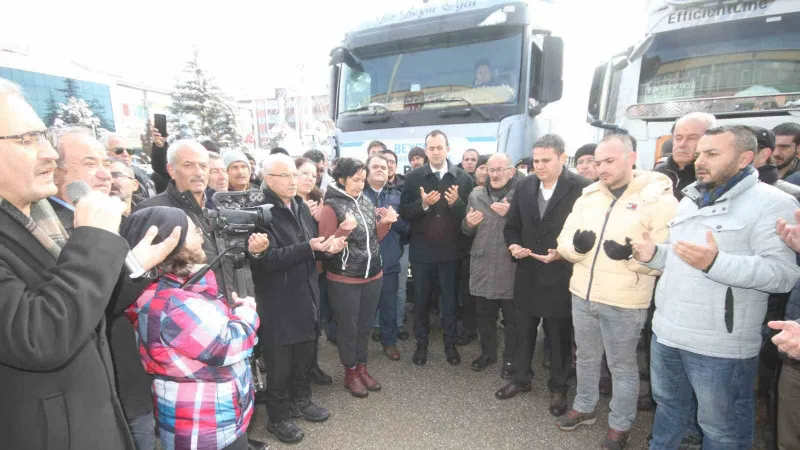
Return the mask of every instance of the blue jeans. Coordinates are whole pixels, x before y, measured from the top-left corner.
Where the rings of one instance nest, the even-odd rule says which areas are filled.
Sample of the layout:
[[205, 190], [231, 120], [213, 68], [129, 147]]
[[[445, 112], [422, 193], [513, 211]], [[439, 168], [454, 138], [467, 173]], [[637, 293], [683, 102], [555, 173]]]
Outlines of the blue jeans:
[[154, 415], [151, 413], [129, 421], [128, 426], [134, 442], [135, 450], [153, 450], [155, 446], [155, 427]]
[[378, 315], [380, 319], [381, 342], [384, 347], [389, 346], [395, 346], [397, 341], [397, 331], [398, 327], [397, 322], [397, 297], [399, 273], [385, 273], [383, 277], [383, 283], [380, 295], [378, 310]]
[[754, 387], [758, 366], [758, 358], [740, 359], [716, 358], [666, 346], [658, 342], [658, 338], [655, 334], [651, 343], [651, 383], [653, 396], [657, 404], [650, 446], [650, 450], [677, 449], [693, 419], [692, 415], [693, 393], [697, 400], [697, 421], [703, 433], [703, 450], [751, 449], [753, 443], [755, 423], [755, 392]]
[[637, 402], [640, 384], [638, 364], [636, 351], [640, 334], [646, 321], [647, 309], [626, 309], [589, 301], [572, 295], [572, 315], [576, 347], [577, 392], [572, 408], [581, 413], [593, 413], [599, 399], [599, 386], [602, 356], [605, 350], [609, 369], [612, 375], [612, 396], [608, 421], [609, 427], [619, 431], [628, 432], [631, 428], [637, 414]]

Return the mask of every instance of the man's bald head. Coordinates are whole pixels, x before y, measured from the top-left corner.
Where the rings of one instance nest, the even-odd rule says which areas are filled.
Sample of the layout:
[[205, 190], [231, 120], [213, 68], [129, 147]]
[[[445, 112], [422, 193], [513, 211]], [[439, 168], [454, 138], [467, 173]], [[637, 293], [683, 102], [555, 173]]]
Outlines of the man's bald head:
[[487, 164], [492, 162], [493, 161], [494, 161], [498, 164], [504, 164], [506, 168], [507, 167], [511, 167], [511, 162], [507, 154], [503, 153], [493, 153], [489, 158], [487, 162]]
[[66, 186], [75, 181], [82, 181], [86, 183], [94, 190], [109, 194], [111, 189], [112, 181], [109, 169], [105, 148], [87, 129], [77, 127], [63, 130], [59, 135], [57, 149], [59, 156], [55, 178], [55, 182], [59, 189], [59, 197], [65, 200], [69, 200], [66, 191]]

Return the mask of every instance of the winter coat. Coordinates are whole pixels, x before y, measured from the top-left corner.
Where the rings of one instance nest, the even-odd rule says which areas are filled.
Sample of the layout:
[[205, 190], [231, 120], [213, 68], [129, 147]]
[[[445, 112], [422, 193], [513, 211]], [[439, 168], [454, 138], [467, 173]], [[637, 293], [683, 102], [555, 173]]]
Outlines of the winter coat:
[[[647, 309], [651, 303], [656, 276], [661, 272], [640, 265], [633, 259], [618, 261], [610, 259], [603, 249], [603, 242], [610, 239], [624, 245], [626, 237], [638, 241], [646, 230], [655, 242], [662, 243], [669, 237], [667, 224], [675, 214], [677, 203], [672, 193], [672, 184], [667, 177], [659, 173], [634, 171], [634, 177], [623, 194], [617, 200], [604, 184], [597, 182], [585, 188], [581, 197], [575, 202], [572, 212], [567, 219], [558, 239], [558, 251], [561, 256], [574, 264], [569, 290], [582, 299], [628, 309]], [[573, 245], [573, 238], [576, 230], [592, 230], [597, 236], [592, 250], [584, 254], [577, 253]]]
[[360, 278], [367, 279], [378, 275], [382, 269], [382, 259], [378, 241], [378, 236], [375, 212], [375, 208], [368, 198], [362, 194], [357, 198], [353, 198], [335, 184], [330, 184], [326, 190], [325, 199], [325, 206], [331, 207], [335, 213], [338, 225], [345, 222], [347, 212], [356, 219], [357, 225], [350, 233], [347, 239], [347, 245], [344, 250], [323, 264], [326, 272], [351, 278]]
[[[794, 252], [785, 245], [775, 233], [775, 224], [780, 217], [794, 223], [793, 215], [799, 205], [797, 201], [785, 193], [759, 182], [757, 173], [753, 173], [734, 186], [713, 204], [699, 209], [695, 201], [700, 196], [695, 184], [684, 190], [685, 197], [680, 204], [677, 214], [669, 223], [669, 240], [657, 247], [656, 255], [646, 266], [664, 272], [656, 290], [656, 309], [652, 329], [662, 344], [700, 354], [720, 358], [746, 359], [758, 355], [762, 343], [761, 329], [767, 306], [768, 293], [784, 293], [790, 291], [800, 277]], [[673, 252], [671, 245], [681, 240], [706, 245], [708, 230], [713, 232], [719, 252], [708, 273], [691, 267]]]
[[[473, 243], [470, 253], [470, 263], [469, 288], [472, 295], [494, 300], [499, 299], [514, 299], [514, 277], [515, 265], [509, 252], [503, 236], [503, 230], [511, 210], [504, 217], [493, 211], [490, 207], [494, 202], [486, 187], [474, 189], [468, 198], [468, 207], [483, 213], [483, 219], [476, 227], [472, 227], [467, 224], [466, 216], [462, 221], [461, 230], [467, 236], [474, 237]], [[509, 180], [508, 193], [503, 197], [510, 202], [514, 202], [516, 187], [524, 177], [515, 171], [515, 175]]]
[[[400, 262], [403, 252], [403, 247], [407, 242], [410, 229], [410, 224], [402, 218], [398, 218], [382, 241], [379, 243], [383, 266], [383, 273], [400, 273]], [[390, 185], [385, 186], [378, 195], [368, 184], [363, 191], [363, 195], [369, 199], [376, 208], [387, 208], [391, 206], [395, 211], [399, 211], [400, 203], [401, 189]]]
[[[532, 251], [537, 254], [546, 255], [549, 249], [556, 249], [558, 245], [557, 239], [576, 201], [582, 194], [583, 189], [591, 184], [591, 181], [564, 169], [558, 180], [543, 217], [540, 215], [538, 201], [541, 182], [536, 175], [527, 176], [517, 187], [517, 192], [512, 200], [504, 232], [506, 246], [517, 244]], [[517, 261], [514, 292], [515, 302], [518, 314], [549, 318], [571, 318], [571, 297], [569, 286], [572, 273], [572, 264], [564, 259], [545, 264], [533, 258], [529, 257]]]
[[788, 194], [796, 199], [800, 200], [800, 186], [779, 178], [779, 173], [777, 167], [771, 164], [767, 164], [758, 168], [759, 181], [774, 187]]
[[122, 409], [114, 388], [115, 379], [106, 337], [105, 309], [119, 305], [123, 308], [132, 302], [151, 280], [132, 281], [126, 276], [120, 276], [129, 247], [125, 240], [115, 234], [89, 227], [76, 228], [56, 260], [31, 233], [4, 212], [0, 212], [0, 336], [0, 418], [1, 447], [16, 450], [62, 449], [67, 450], [104, 449], [113, 450], [134, 449]]
[[267, 232], [270, 243], [269, 247], [260, 258], [250, 260], [250, 266], [255, 280], [255, 296], [261, 321], [259, 336], [262, 342], [271, 345], [288, 345], [315, 340], [318, 335], [317, 311], [319, 300], [311, 283], [312, 276], [317, 274], [315, 259], [326, 260], [326, 255], [312, 251], [309, 240], [318, 236], [317, 224], [300, 196], [294, 198], [292, 210], [270, 190], [265, 189], [265, 204], [273, 204], [271, 211], [273, 218]]
[[[465, 217], [468, 198], [473, 188], [473, 179], [465, 172], [447, 160], [448, 170], [441, 180], [431, 170], [430, 163], [407, 173], [401, 199], [400, 216], [411, 224], [411, 234], [409, 259], [411, 263], [435, 263], [456, 261], [468, 255], [470, 240], [461, 233], [461, 222]], [[426, 210], [423, 209], [420, 191], [421, 186], [427, 194], [437, 189], [441, 195], [440, 200]], [[444, 194], [452, 185], [457, 185], [459, 198], [451, 208], [448, 204]]]
[[682, 191], [688, 186], [696, 181], [696, 176], [693, 162], [686, 165], [683, 170], [680, 169], [671, 156], [665, 162], [656, 166], [653, 171], [666, 175], [672, 182], [672, 188], [673, 194], [679, 202], [683, 197]]

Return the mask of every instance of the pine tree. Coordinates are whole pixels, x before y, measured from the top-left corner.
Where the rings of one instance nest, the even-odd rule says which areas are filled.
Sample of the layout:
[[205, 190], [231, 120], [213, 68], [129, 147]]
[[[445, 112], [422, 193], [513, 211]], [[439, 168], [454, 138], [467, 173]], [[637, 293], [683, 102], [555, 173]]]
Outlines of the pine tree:
[[59, 104], [57, 114], [53, 124], [57, 127], [72, 125], [81, 126], [93, 130], [93, 132], [98, 133], [100, 128], [100, 121], [91, 110], [85, 100], [74, 97], [70, 97], [66, 104]]
[[179, 139], [202, 136], [209, 136], [222, 147], [236, 147], [241, 141], [241, 137], [237, 132], [235, 110], [230, 106], [231, 101], [202, 69], [199, 63], [199, 53], [195, 51], [191, 60], [187, 62], [179, 77], [174, 90], [171, 94], [171, 101], [169, 122], [171, 135]]
[[59, 104], [56, 100], [54, 95], [52, 91], [50, 91], [47, 101], [47, 111], [44, 120], [46, 126], [53, 126], [58, 115], [59, 108]]

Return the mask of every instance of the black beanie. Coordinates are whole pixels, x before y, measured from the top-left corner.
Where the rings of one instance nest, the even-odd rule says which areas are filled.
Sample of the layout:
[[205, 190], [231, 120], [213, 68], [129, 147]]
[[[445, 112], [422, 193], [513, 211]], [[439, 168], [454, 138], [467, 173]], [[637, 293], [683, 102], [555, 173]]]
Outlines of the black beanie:
[[488, 163], [489, 157], [492, 155], [480, 155], [478, 158], [476, 165], [476, 169], [479, 167]]
[[162, 206], [155, 206], [136, 211], [132, 214], [125, 223], [120, 233], [123, 238], [127, 240], [131, 248], [135, 247], [143, 238], [151, 226], [157, 226], [158, 232], [152, 243], [154, 245], [160, 243], [170, 236], [176, 226], [180, 226], [181, 230], [178, 244], [165, 260], [177, 254], [184, 246], [188, 230], [188, 217], [185, 212], [178, 208]]
[[576, 161], [583, 156], [594, 156], [596, 148], [597, 148], [597, 144], [590, 144], [592, 143], [581, 146], [575, 153], [574, 158]]

